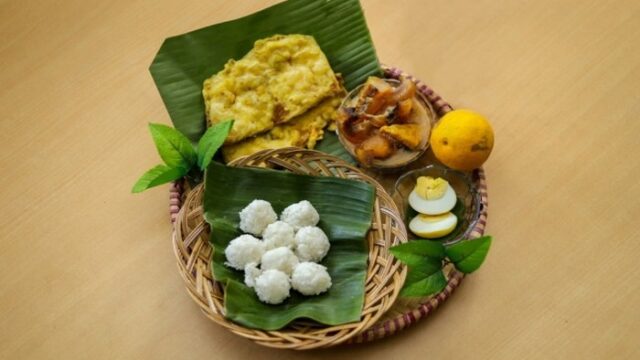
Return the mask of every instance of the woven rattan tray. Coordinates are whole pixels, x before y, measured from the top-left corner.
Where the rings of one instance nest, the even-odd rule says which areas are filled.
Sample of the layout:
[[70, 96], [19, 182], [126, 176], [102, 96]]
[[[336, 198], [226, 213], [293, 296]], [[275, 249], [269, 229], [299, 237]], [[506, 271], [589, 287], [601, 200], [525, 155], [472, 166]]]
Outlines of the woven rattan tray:
[[366, 239], [368, 251], [368, 262], [363, 309], [359, 321], [336, 326], [323, 326], [307, 321], [296, 321], [282, 329], [275, 331], [256, 330], [243, 327], [227, 319], [224, 315], [224, 287], [212, 277], [210, 263], [213, 249], [209, 246], [209, 229], [203, 217], [203, 185], [199, 185], [189, 192], [175, 222], [174, 247], [179, 260], [179, 270], [187, 284], [187, 289], [209, 318], [239, 335], [253, 340], [263, 345], [277, 348], [306, 349], [333, 346], [347, 341], [374, 325], [392, 306], [404, 282], [406, 267], [400, 264], [388, 251], [390, 247], [407, 241], [406, 229], [394, 202], [381, 185], [358, 169], [338, 158], [320, 152], [298, 148], [287, 148], [260, 152], [233, 162], [229, 166], [243, 167], [262, 166], [307, 175], [346, 178], [367, 182], [375, 186], [376, 194], [373, 209], [373, 220]]
[[[211, 253], [208, 243], [208, 228], [202, 216], [202, 187], [186, 188], [179, 182], [173, 185], [170, 192], [170, 214], [174, 227], [173, 242], [180, 272], [186, 283], [188, 292], [209, 318], [236, 333], [266, 346], [281, 348], [302, 349], [333, 346], [343, 343], [361, 343], [392, 335], [426, 317], [451, 296], [463, 279], [463, 275], [451, 266], [444, 268], [449, 283], [442, 292], [427, 298], [409, 300], [400, 298], [396, 300], [397, 294], [405, 275], [402, 267], [387, 253], [379, 258], [379, 263], [370, 264], [367, 289], [376, 285], [380, 290], [368, 296], [361, 322], [335, 327], [317, 327], [312, 324], [296, 323], [293, 327], [273, 332], [247, 329], [228, 321], [222, 314], [224, 308], [221, 285], [212, 280], [208, 264]], [[304, 152], [309, 161], [300, 161], [300, 150], [289, 149], [282, 151], [270, 151], [237, 161], [233, 166], [249, 166], [267, 163], [291, 171], [321, 175], [336, 174], [329, 169], [338, 169], [338, 174], [370, 182], [379, 188], [381, 196], [377, 202], [378, 214], [385, 217], [374, 222], [373, 231], [380, 231], [380, 224], [386, 227], [386, 245], [378, 244], [377, 251], [381, 251], [392, 242], [406, 241], [406, 231], [395, 206], [383, 188], [389, 189], [393, 182], [394, 174], [372, 174], [368, 176], [340, 160], [315, 152]], [[431, 89], [420, 81], [396, 68], [384, 67], [385, 76], [391, 78], [407, 77], [416, 83], [418, 89], [432, 105], [437, 114], [441, 116], [452, 110], [451, 106]], [[481, 196], [480, 216], [470, 233], [471, 239], [482, 236], [486, 225], [488, 200], [485, 176], [481, 168], [472, 173], [473, 181]], [[372, 266], [379, 266], [373, 272]]]

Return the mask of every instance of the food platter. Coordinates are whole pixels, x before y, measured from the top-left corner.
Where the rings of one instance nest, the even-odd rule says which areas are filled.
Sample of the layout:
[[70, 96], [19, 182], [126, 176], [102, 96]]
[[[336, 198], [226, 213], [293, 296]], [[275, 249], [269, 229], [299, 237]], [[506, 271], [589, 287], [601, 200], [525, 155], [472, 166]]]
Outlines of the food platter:
[[188, 292], [208, 318], [236, 334], [268, 347], [302, 350], [369, 341], [393, 334], [425, 317], [448, 298], [466, 275], [478, 270], [487, 255], [493, 238], [484, 235], [487, 213], [486, 183], [482, 166], [493, 148], [494, 134], [488, 119], [469, 109], [455, 109], [413, 75], [379, 64], [359, 0], [328, 2], [309, 0], [288, 0], [257, 13], [166, 39], [149, 68], [175, 128], [160, 124], [148, 124], [162, 163], [147, 171], [132, 188], [133, 193], [173, 181], [170, 200], [174, 252]]
[[[174, 224], [173, 247], [178, 263], [178, 267], [190, 295], [208, 318], [235, 333], [269, 347], [296, 349], [300, 350], [349, 343], [361, 343], [380, 339], [394, 334], [425, 318], [449, 298], [464, 279], [464, 275], [452, 266], [446, 267], [447, 285], [443, 290], [431, 296], [409, 299], [398, 298], [397, 282], [402, 282], [404, 267], [397, 264], [388, 269], [386, 276], [394, 282], [386, 284], [388, 289], [394, 289], [385, 300], [382, 311], [373, 315], [366, 311], [362, 321], [356, 326], [351, 325], [336, 328], [316, 328], [303, 323], [294, 325], [289, 329], [290, 333], [279, 331], [272, 333], [244, 328], [226, 320], [224, 316], [223, 287], [212, 279], [209, 265], [211, 250], [208, 244], [208, 226], [202, 216], [202, 187], [191, 189], [185, 182], [176, 182], [171, 186], [169, 207], [171, 220]], [[301, 149], [285, 149], [264, 152], [237, 162], [233, 166], [249, 166], [265, 162], [295, 171], [315, 171], [319, 169], [327, 171], [326, 162], [332, 163], [331, 168], [344, 168], [346, 173], [375, 183], [384, 189], [381, 213], [391, 221], [387, 223], [390, 228], [385, 234], [396, 234], [396, 240], [383, 237], [381, 251], [385, 252], [392, 243], [406, 241], [406, 230], [399, 216], [397, 207], [387, 195], [397, 174], [374, 172], [367, 174], [340, 160], [315, 152], [305, 151], [303, 159], [290, 155], [302, 153]], [[481, 168], [472, 172], [472, 179], [480, 195], [480, 213], [470, 232], [469, 238], [477, 238], [483, 236], [487, 218], [488, 200], [485, 174]], [[385, 77], [405, 76], [415, 82], [419, 90], [440, 116], [452, 110], [451, 106], [426, 84], [399, 69], [385, 66]], [[321, 167], [314, 167], [304, 161], [307, 157], [314, 163], [323, 163]]]

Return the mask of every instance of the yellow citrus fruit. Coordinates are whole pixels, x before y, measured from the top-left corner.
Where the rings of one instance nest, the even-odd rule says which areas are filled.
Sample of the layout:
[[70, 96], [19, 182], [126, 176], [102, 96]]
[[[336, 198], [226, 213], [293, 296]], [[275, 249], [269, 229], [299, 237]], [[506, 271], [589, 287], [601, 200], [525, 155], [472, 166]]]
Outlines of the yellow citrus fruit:
[[451, 111], [441, 118], [434, 128], [431, 134], [430, 141], [433, 152], [437, 159], [445, 165], [453, 169], [469, 171], [479, 167], [486, 161], [490, 154], [494, 144], [494, 134], [491, 126], [487, 119], [481, 115], [469, 110], [460, 109]]

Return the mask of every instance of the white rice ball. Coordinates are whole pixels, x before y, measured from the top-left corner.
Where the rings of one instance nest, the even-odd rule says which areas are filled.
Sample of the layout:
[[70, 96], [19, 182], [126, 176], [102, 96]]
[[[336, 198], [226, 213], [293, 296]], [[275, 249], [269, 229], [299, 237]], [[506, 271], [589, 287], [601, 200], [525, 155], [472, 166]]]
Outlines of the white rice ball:
[[292, 250], [286, 247], [280, 247], [270, 250], [266, 251], [262, 256], [261, 261], [261, 266], [262, 270], [278, 269], [290, 276], [295, 267], [300, 262]]
[[263, 271], [262, 274], [255, 279], [254, 288], [259, 299], [263, 302], [270, 304], [278, 304], [284, 301], [290, 294], [290, 289], [291, 287], [289, 278], [283, 271], [272, 269]]
[[240, 211], [239, 215], [240, 217], [240, 224], [239, 226], [242, 231], [258, 236], [262, 234], [266, 227], [277, 220], [277, 216], [270, 203], [264, 200], [253, 200], [250, 204]]
[[246, 265], [244, 269], [245, 273], [244, 274], [244, 280], [245, 284], [249, 287], [254, 287], [255, 283], [255, 279], [261, 274], [261, 270], [258, 268], [258, 264], [254, 262], [251, 262]]
[[304, 200], [291, 205], [284, 209], [281, 215], [281, 220], [291, 225], [296, 231], [305, 226], [314, 226], [318, 224], [320, 218], [318, 213], [311, 203], [306, 200]]
[[332, 284], [331, 278], [325, 267], [319, 264], [311, 262], [302, 262], [294, 269], [292, 277], [292, 287], [299, 292], [308, 296], [321, 294], [329, 289]]
[[266, 250], [264, 243], [260, 240], [251, 235], [245, 234], [232, 240], [226, 248], [225, 251], [225, 255], [227, 260], [226, 265], [238, 270], [244, 270], [246, 265], [252, 262], [259, 263], [262, 256]]
[[320, 228], [313, 226], [307, 226], [300, 229], [295, 235], [296, 249], [296, 254], [301, 262], [318, 262], [324, 258], [330, 249], [330, 243], [325, 233]]
[[265, 243], [267, 250], [285, 246], [283, 247], [293, 248], [295, 244], [294, 237], [294, 230], [292, 226], [285, 222], [281, 221], [277, 221], [267, 226], [263, 233], [263, 240]]

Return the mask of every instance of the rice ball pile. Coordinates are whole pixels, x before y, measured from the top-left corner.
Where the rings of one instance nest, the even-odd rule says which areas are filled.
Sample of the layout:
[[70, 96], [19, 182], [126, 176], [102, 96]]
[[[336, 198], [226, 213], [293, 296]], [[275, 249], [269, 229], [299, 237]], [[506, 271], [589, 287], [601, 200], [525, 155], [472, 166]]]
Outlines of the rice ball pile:
[[331, 278], [326, 267], [318, 264], [327, 254], [330, 248], [329, 238], [317, 225], [320, 219], [319, 214], [310, 202], [305, 200], [291, 205], [284, 209], [279, 220], [270, 203], [264, 200], [254, 200], [239, 212], [240, 220], [239, 229], [246, 233], [232, 240], [225, 250], [226, 261], [225, 265], [234, 269], [244, 271], [244, 283], [254, 289], [258, 297], [262, 302], [270, 304], [279, 304], [289, 297], [291, 288], [306, 296], [318, 295], [327, 291], [332, 285]]

